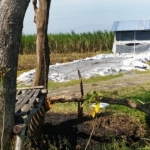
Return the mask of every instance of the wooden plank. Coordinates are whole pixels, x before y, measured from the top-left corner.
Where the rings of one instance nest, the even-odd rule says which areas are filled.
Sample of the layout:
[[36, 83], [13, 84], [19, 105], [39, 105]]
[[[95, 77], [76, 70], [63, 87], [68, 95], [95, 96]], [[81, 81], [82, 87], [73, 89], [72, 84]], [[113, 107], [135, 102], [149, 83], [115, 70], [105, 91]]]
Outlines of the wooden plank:
[[38, 109], [39, 111], [43, 103], [44, 98], [43, 94], [42, 97], [40, 94], [39, 98], [39, 102], [37, 106], [36, 104], [36, 108], [35, 106], [30, 112], [29, 117], [30, 119], [36, 112], [37, 114]]
[[33, 104], [35, 100], [39, 94], [39, 93], [41, 89], [35, 89], [35, 91], [34, 95], [30, 98], [29, 103]]
[[21, 107], [21, 112], [25, 113], [29, 112], [32, 108], [33, 104], [24, 104], [22, 108]]
[[16, 93], [16, 95], [20, 95], [21, 91], [22, 90], [17, 90]]
[[19, 102], [21, 103], [16, 103], [15, 112], [19, 111], [22, 107], [25, 103], [26, 104], [33, 95], [35, 91], [34, 89], [29, 92], [31, 93], [27, 93], [29, 94], [25, 96], [20, 100], [23, 100]]
[[16, 98], [18, 99], [19, 98], [27, 92], [27, 90], [20, 90], [20, 94], [15, 96], [17, 97]]
[[43, 89], [45, 87], [43, 86], [36, 86], [32, 87], [27, 87], [21, 88], [17, 88], [17, 90], [21, 90], [32, 89]]
[[[36, 114], [37, 111], [40, 110], [41, 107], [43, 102], [44, 98], [43, 94], [40, 94], [40, 90], [36, 91], [35, 89], [35, 95], [33, 95], [37, 97], [38, 95], [39, 100], [37, 104], [36, 103], [36, 108], [34, 107], [32, 108], [34, 102], [35, 101], [33, 101], [33, 103], [24, 104], [20, 109], [17, 107], [16, 106], [15, 113], [15, 122], [18, 123], [25, 123], [25, 124], [30, 122], [31, 119], [34, 114]], [[18, 112], [18, 110], [24, 111], [22, 112]], [[33, 99], [32, 98], [31, 101], [32, 102]], [[27, 110], [30, 109], [29, 111]], [[35, 100], [37, 98], [34, 99]], [[39, 119], [41, 119], [40, 117]]]
[[29, 97], [31, 97], [32, 93], [32, 90], [26, 90], [26, 92], [24, 94], [20, 95], [17, 102], [16, 101], [16, 106], [20, 104], [24, 99], [24, 98]]
[[[15, 112], [15, 113], [19, 111], [23, 106], [25, 104], [30, 100], [30, 98], [34, 97], [36, 89], [33, 89], [30, 94], [25, 96], [23, 100], [20, 104], [16, 105]], [[37, 95], [36, 94], [36, 96], [37, 96]]]
[[16, 97], [18, 100], [18, 101], [23, 98], [30, 93], [31, 90], [21, 90], [21, 94], [16, 96]]
[[[30, 112], [27, 118], [24, 119], [24, 123], [28, 123], [28, 124], [30, 127], [29, 126], [28, 135], [30, 135], [33, 131], [34, 133], [34, 129], [32, 127], [34, 127], [29, 125], [31, 124], [32, 120], [32, 118], [40, 109], [42, 105], [44, 98], [44, 96], [40, 94], [38, 95], [39, 101], [39, 102], [36, 108], [35, 107], [31, 110], [30, 111]], [[41, 118], [40, 115], [39, 117], [38, 115], [40, 121]]]

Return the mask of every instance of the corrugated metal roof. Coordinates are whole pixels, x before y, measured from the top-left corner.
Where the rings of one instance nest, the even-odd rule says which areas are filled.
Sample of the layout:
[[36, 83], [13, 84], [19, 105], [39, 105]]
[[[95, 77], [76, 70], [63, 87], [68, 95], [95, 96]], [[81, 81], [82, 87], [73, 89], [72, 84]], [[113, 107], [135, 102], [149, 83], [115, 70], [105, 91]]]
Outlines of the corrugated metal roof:
[[133, 30], [131, 31], [140, 30], [150, 30], [150, 20], [130, 20], [128, 21], [116, 21], [114, 22], [111, 30], [114, 31], [129, 31]]

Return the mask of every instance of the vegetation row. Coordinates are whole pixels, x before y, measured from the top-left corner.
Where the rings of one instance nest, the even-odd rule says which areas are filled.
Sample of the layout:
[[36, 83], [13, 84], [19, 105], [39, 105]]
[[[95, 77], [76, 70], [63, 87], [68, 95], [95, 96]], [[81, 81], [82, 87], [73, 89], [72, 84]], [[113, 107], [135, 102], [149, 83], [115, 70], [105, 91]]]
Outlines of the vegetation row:
[[[51, 52], [52, 53], [60, 54], [77, 53], [99, 52], [107, 52], [111, 50], [112, 48], [113, 43], [114, 33], [110, 31], [105, 30], [103, 31], [96, 31], [92, 33], [88, 32], [89, 33], [82, 33], [78, 34], [73, 31], [70, 32], [72, 33], [65, 33], [67, 34], [62, 33], [56, 34], [50, 34], [48, 35], [49, 45]], [[36, 35], [22, 35], [20, 50], [20, 54], [35, 54], [36, 52]]]

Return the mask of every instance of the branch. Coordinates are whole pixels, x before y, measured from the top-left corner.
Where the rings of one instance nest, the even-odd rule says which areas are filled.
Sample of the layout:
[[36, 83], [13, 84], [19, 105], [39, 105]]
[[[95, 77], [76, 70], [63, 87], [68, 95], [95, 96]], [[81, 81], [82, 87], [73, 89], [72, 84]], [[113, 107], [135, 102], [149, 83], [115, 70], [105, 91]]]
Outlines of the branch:
[[134, 102], [128, 98], [122, 99], [115, 99], [107, 97], [104, 97], [100, 100], [99, 101], [111, 104], [121, 105], [131, 108], [139, 110], [145, 113], [150, 115], [150, 103], [144, 104], [138, 104]]
[[84, 97], [83, 99], [82, 96], [77, 95], [73, 94], [75, 95], [65, 95], [50, 97], [45, 98], [51, 102], [51, 104], [58, 103], [72, 102], [83, 102], [84, 101]]
[[[127, 107], [139, 110], [145, 113], [150, 115], [150, 103], [144, 104], [138, 104], [134, 102], [131, 100], [130, 99], [130, 98], [119, 99], [107, 97], [99, 97], [97, 100], [100, 102], [104, 102], [106, 103], [118, 105], [122, 105]], [[60, 95], [62, 96], [49, 97], [45, 98], [51, 102], [51, 104], [58, 103], [73, 102], [83, 102], [85, 100], [82, 96], [76, 95]]]
[[34, 17], [34, 22], [36, 23], [37, 9], [38, 11], [37, 4], [37, 0], [32, 0], [32, 2], [35, 14]]
[[81, 74], [79, 70], [78, 69], [78, 74], [80, 82], [80, 89], [82, 97], [84, 96], [83, 85]]

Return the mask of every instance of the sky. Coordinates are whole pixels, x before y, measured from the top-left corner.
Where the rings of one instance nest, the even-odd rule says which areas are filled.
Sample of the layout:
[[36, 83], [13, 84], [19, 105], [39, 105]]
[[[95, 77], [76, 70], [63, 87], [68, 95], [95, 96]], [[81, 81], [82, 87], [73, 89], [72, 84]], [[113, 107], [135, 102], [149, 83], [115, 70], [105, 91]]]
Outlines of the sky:
[[[76, 32], [74, 33], [92, 32], [100, 30], [102, 31], [106, 30], [110, 31], [114, 21], [136, 20], [149, 20], [150, 18], [150, 0], [53, 0], [51, 1], [50, 12], [48, 29], [48, 33], [58, 34], [61, 33], [69, 33], [72, 31]], [[33, 23], [34, 13], [32, 3], [30, 3], [26, 13], [24, 21], [23, 34], [36, 34], [36, 27], [34, 21]]]

